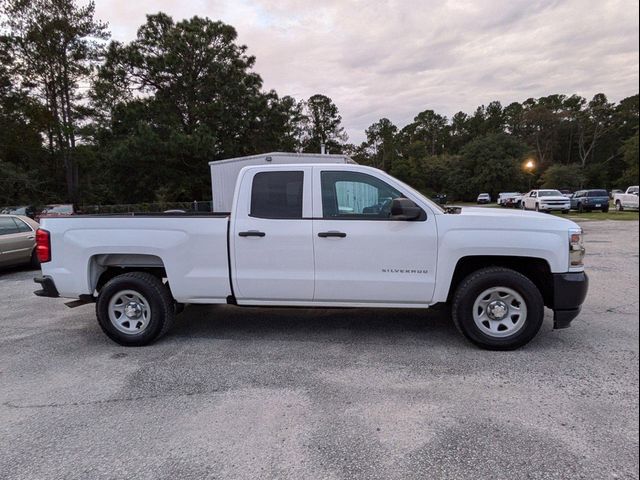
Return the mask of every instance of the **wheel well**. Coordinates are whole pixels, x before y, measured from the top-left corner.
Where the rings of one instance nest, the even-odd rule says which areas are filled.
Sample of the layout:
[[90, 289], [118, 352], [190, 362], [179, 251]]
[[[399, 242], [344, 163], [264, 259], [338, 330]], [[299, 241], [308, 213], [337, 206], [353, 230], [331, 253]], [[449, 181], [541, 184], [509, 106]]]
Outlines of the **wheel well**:
[[459, 284], [469, 275], [478, 270], [489, 267], [502, 267], [511, 269], [520, 273], [527, 277], [537, 286], [543, 297], [546, 306], [551, 305], [553, 301], [553, 276], [549, 265], [547, 261], [541, 258], [523, 257], [501, 256], [469, 256], [459, 260], [456, 266], [450, 287], [447, 301], [450, 302]]
[[117, 276], [129, 272], [145, 272], [155, 276], [162, 280], [168, 276], [162, 261], [159, 257], [153, 255], [135, 254], [103, 254], [94, 256], [90, 259], [89, 266], [90, 283], [92, 287], [92, 291], [99, 291], [108, 281]]

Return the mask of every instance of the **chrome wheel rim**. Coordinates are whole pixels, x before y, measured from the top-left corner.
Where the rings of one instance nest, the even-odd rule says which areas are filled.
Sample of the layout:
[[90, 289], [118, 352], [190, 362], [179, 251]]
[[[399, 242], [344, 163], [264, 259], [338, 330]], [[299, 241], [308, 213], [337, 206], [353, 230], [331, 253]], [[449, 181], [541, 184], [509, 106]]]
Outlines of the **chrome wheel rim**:
[[521, 295], [513, 289], [505, 287], [492, 287], [482, 292], [476, 299], [473, 306], [473, 314], [474, 322], [481, 332], [491, 337], [498, 338], [503, 338], [513, 335], [523, 328], [527, 317], [527, 308], [526, 303]]
[[124, 290], [114, 294], [109, 303], [108, 308], [109, 319], [114, 327], [122, 333], [132, 335], [141, 333], [148, 327], [151, 314], [151, 309], [149, 303], [145, 297], [138, 292], [131, 290]]

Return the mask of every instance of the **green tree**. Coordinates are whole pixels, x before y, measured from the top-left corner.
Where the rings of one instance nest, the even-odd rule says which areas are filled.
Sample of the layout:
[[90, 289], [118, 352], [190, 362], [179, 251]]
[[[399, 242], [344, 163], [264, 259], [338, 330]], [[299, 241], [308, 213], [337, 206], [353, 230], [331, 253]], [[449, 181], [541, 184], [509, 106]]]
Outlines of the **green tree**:
[[205, 18], [195, 17], [175, 23], [167, 14], [160, 13], [146, 17], [147, 21], [138, 31], [136, 39], [128, 44], [111, 43], [91, 95], [99, 121], [94, 137], [101, 159], [112, 180], [113, 201], [130, 202], [165, 197], [167, 189], [175, 194], [173, 200], [189, 200], [210, 197], [209, 177], [203, 173], [203, 166], [213, 160], [270, 151], [299, 149], [302, 132], [302, 106], [291, 97], [279, 97], [274, 91], [262, 92], [262, 79], [252, 69], [256, 58], [246, 54], [247, 46], [237, 44], [237, 33], [232, 26]]
[[374, 165], [388, 172], [397, 156], [395, 144], [395, 140], [398, 130], [396, 126], [387, 118], [383, 118], [369, 127], [365, 131], [368, 143], [373, 149]]
[[522, 160], [529, 148], [520, 141], [505, 134], [500, 134], [491, 134], [477, 138], [465, 146], [461, 152], [461, 161], [457, 164], [454, 172], [455, 178], [454, 194], [467, 200], [475, 199], [479, 192], [488, 192], [495, 198], [500, 191], [510, 191], [525, 190], [527, 181], [521, 167]]
[[36, 203], [45, 201], [53, 187], [51, 180], [51, 164], [45, 162], [46, 153], [42, 145], [42, 135], [45, 131], [45, 112], [39, 103], [30, 98], [25, 91], [13, 82], [11, 71], [14, 60], [9, 43], [0, 40], [0, 204]]
[[566, 165], [560, 164], [555, 164], [546, 169], [541, 178], [542, 187], [553, 189], [567, 188], [575, 190], [583, 188], [585, 180], [584, 172], [580, 164], [575, 164]]
[[626, 166], [626, 168], [621, 178], [617, 182], [619, 185], [624, 186], [634, 185], [638, 184], [639, 176], [639, 138], [638, 131], [636, 131], [635, 135], [631, 137], [625, 142], [621, 148], [621, 152]]
[[85, 118], [84, 97], [81, 86], [89, 81], [94, 67], [100, 61], [102, 53], [102, 41], [108, 37], [105, 24], [94, 19], [95, 4], [91, 2], [81, 5], [72, 0], [4, 0], [2, 10], [6, 17], [5, 25], [8, 30], [7, 41], [16, 55], [11, 67], [11, 74], [19, 80], [23, 88], [42, 101], [47, 110], [47, 139], [50, 152], [63, 160], [68, 199], [77, 203], [79, 179], [76, 145], [79, 127]]
[[417, 115], [414, 119], [412, 132], [414, 139], [420, 139], [425, 147], [425, 155], [431, 156], [443, 153], [448, 142], [448, 129], [447, 118], [436, 113], [432, 110], [425, 110]]
[[305, 152], [318, 153], [321, 149], [321, 145], [324, 145], [327, 150], [332, 153], [340, 153], [344, 143], [348, 138], [342, 126], [342, 118], [339, 112], [338, 108], [330, 98], [324, 95], [316, 94], [309, 98], [304, 104], [305, 122], [305, 139], [303, 143]]

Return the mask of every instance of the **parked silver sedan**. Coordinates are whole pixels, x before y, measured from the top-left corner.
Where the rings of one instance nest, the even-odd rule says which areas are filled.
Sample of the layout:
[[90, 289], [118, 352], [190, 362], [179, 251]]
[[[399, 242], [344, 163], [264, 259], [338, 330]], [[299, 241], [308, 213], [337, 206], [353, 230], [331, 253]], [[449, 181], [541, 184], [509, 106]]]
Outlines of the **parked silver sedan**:
[[11, 215], [0, 215], [0, 268], [27, 264], [31, 264], [35, 267], [39, 265], [35, 251], [35, 234], [39, 226], [37, 222], [25, 216]]

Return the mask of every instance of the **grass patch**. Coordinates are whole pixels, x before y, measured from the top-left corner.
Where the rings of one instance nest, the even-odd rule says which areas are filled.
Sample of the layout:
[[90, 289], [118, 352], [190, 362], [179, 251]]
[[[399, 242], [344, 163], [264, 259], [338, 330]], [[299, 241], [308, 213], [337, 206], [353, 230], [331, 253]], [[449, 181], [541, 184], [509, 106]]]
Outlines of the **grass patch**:
[[619, 212], [615, 210], [611, 210], [607, 213], [598, 211], [583, 213], [579, 213], [573, 211], [566, 215], [555, 213], [553, 214], [560, 216], [576, 221], [585, 220], [608, 220], [631, 221], [639, 221], [640, 216], [638, 211], [627, 211]]
[[[611, 206], [610, 212], [606, 213], [599, 211], [580, 213], [572, 210], [569, 214], [563, 214], [560, 212], [553, 212], [552, 214], [563, 218], [567, 218], [574, 221], [589, 220], [608, 220], [631, 221], [640, 221], [640, 216], [638, 211], [627, 211], [619, 212], [615, 210], [615, 207]], [[494, 203], [486, 205], [477, 205], [476, 203], [468, 202], [451, 202], [446, 206], [477, 207], [500, 208], [497, 204]], [[512, 209], [506, 209], [507, 211]]]

